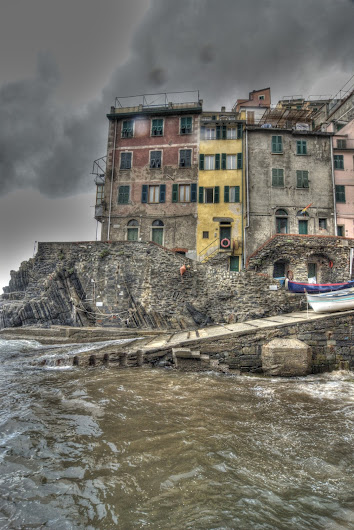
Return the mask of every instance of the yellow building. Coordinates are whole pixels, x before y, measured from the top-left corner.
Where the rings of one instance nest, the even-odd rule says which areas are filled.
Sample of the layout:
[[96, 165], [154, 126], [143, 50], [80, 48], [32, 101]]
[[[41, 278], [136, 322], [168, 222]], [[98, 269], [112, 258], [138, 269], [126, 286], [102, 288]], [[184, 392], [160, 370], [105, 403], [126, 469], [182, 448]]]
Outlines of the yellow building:
[[235, 113], [212, 114], [204, 113], [201, 118], [202, 124], [199, 151], [199, 170], [198, 183], [199, 187], [198, 206], [197, 241], [197, 252], [199, 261], [206, 261], [220, 252], [228, 254], [230, 270], [237, 271], [241, 269], [243, 241], [243, 205], [244, 193], [243, 176], [244, 172], [243, 149], [243, 121], [237, 121]]

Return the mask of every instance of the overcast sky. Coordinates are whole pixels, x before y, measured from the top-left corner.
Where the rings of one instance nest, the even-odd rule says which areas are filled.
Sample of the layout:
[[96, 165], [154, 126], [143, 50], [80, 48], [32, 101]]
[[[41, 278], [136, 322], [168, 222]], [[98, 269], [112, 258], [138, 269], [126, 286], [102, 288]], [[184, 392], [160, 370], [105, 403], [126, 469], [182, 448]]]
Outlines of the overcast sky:
[[0, 28], [0, 287], [8, 283], [9, 269], [17, 269], [20, 262], [32, 255], [35, 241], [96, 239], [96, 224], [93, 219], [94, 189], [91, 171], [93, 160], [105, 154], [107, 131], [106, 115], [117, 96], [156, 92], [199, 89], [205, 108], [216, 109], [222, 105], [231, 108], [236, 99], [246, 97], [251, 90], [271, 86], [273, 103], [284, 95], [334, 95], [354, 73], [353, 62], [354, 36], [353, 28], [354, 4], [351, 0], [199, 0], [33, 0], [1, 0]]

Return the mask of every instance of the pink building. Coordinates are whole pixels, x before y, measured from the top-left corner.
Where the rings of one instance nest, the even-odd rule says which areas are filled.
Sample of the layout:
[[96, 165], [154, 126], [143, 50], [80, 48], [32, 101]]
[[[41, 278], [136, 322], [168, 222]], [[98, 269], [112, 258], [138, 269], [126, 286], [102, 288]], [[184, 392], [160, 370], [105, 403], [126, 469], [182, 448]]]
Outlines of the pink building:
[[[333, 152], [336, 200], [337, 228], [337, 235], [349, 238], [354, 238], [354, 118], [337, 131], [333, 137]], [[335, 122], [334, 129], [337, 129]]]

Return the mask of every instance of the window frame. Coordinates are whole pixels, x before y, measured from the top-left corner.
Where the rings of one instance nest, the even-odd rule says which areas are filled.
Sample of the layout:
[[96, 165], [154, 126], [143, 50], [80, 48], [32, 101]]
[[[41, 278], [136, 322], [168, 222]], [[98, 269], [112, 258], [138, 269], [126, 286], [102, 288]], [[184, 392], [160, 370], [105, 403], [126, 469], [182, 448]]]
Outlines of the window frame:
[[[230, 140], [236, 140], [237, 138], [237, 127], [228, 127], [226, 132], [227, 138], [225, 139]], [[234, 135], [231, 134], [232, 131], [234, 131]]]
[[[193, 149], [189, 148], [181, 148], [183, 149], [179, 149], [179, 168], [191, 168], [192, 166]], [[187, 152], [187, 150], [190, 154], [190, 165], [181, 165], [182, 156], [181, 153], [183, 152]]]
[[[156, 150], [150, 150], [149, 153], [149, 169], [162, 169], [163, 162], [162, 161], [163, 155], [163, 151], [162, 150], [158, 150], [154, 149]], [[160, 165], [158, 166], [152, 166], [152, 153], [160, 153]]]
[[283, 136], [281, 135], [272, 135], [271, 140], [271, 153], [274, 154], [283, 154]]
[[[215, 156], [214, 154], [212, 155], [204, 155], [204, 170], [206, 171], [215, 170]], [[207, 158], [208, 160], [208, 161], [212, 161], [212, 166], [214, 167], [206, 167], [207, 165]]]
[[205, 239], [209, 239], [209, 231], [202, 231], [202, 238]]
[[344, 170], [344, 155], [334, 155], [333, 159], [334, 163], [334, 169], [337, 170]]
[[346, 149], [347, 147], [347, 140], [345, 139], [337, 139], [337, 149]]
[[[181, 203], [190, 203], [191, 201], [191, 184], [179, 184], [178, 187], [178, 202]], [[184, 193], [188, 188], [189, 192], [189, 199], [181, 198], [182, 193], [181, 193], [184, 189]], [[184, 194], [185, 196], [185, 193]]]
[[[308, 235], [308, 219], [298, 219], [298, 231], [299, 235]], [[306, 227], [306, 232], [300, 231], [300, 226]]]
[[297, 140], [296, 143], [296, 154], [299, 156], [304, 156], [308, 154], [307, 149], [307, 141], [305, 140]]
[[[299, 189], [309, 189], [309, 174], [308, 170], [296, 170], [296, 188]], [[302, 183], [302, 185], [299, 185], [299, 183]], [[307, 183], [307, 186], [304, 184]]]
[[[346, 196], [345, 189], [345, 185], [335, 185], [335, 195], [336, 203], [346, 203]], [[345, 198], [344, 199], [344, 200], [341, 199]]]
[[[151, 125], [150, 136], [153, 137], [160, 137], [164, 136], [164, 118], [152, 118], [151, 121]], [[161, 134], [154, 134], [154, 127], [153, 122], [156, 121], [162, 121]]]
[[[319, 229], [326, 230], [327, 230], [327, 218], [319, 218]], [[323, 225], [325, 226], [321, 226], [321, 224]]]
[[104, 200], [104, 192], [105, 184], [103, 183], [98, 183], [100, 184], [96, 184], [96, 200], [95, 205], [98, 206], [103, 204]]
[[[126, 226], [126, 240], [129, 241], [138, 241], [139, 239], [139, 224], [137, 220], [136, 219], [133, 219], [129, 220]], [[129, 238], [128, 234], [133, 232], [136, 233], [136, 239], [134, 238]], [[134, 223], [135, 224], [130, 224], [130, 223]]]
[[[129, 120], [122, 120], [121, 131], [121, 138], [132, 138], [134, 137], [135, 129], [135, 120], [133, 119]], [[129, 129], [131, 128], [126, 127], [124, 128], [124, 123], [128, 123], [130, 122], [132, 123], [131, 132], [131, 134], [123, 134], [124, 129], [131, 130]]]
[[117, 204], [120, 204], [125, 205], [130, 203], [130, 185], [119, 185], [118, 188]]
[[[160, 202], [160, 185], [158, 184], [149, 184], [148, 187], [148, 192], [147, 203], [150, 204], [159, 204]], [[154, 197], [157, 193], [157, 201], [153, 200], [151, 202], [150, 198], [151, 194], [151, 190], [153, 190], [153, 193]]]
[[[213, 187], [204, 187], [204, 201], [203, 199], [204, 204], [214, 204], [215, 196], [215, 188]], [[208, 192], [210, 193], [211, 191], [212, 195], [212, 200], [205, 200], [207, 199]]]
[[[271, 187], [278, 188], [284, 188], [285, 186], [284, 173], [284, 169], [282, 168], [272, 168], [272, 178]], [[276, 180], [277, 178], [279, 183], [280, 182], [282, 181], [282, 183], [276, 184]], [[281, 175], [278, 173], [281, 172]], [[277, 174], [274, 173], [276, 172]]]
[[[226, 154], [226, 170], [236, 170], [237, 168], [237, 154]], [[230, 161], [235, 163], [230, 165], [235, 167], [228, 167], [229, 165], [229, 161]]]
[[[119, 168], [122, 172], [123, 171], [131, 170], [133, 165], [133, 152], [131, 151], [121, 151], [120, 154], [120, 163]], [[130, 155], [130, 167], [122, 167], [122, 163], [123, 155]]]
[[[193, 117], [191, 116], [182, 116], [181, 118], [180, 116], [179, 130], [179, 134], [181, 135], [192, 134], [193, 132]], [[183, 121], [181, 120], [190, 120], [190, 128], [186, 126], [183, 127], [182, 125]], [[188, 129], [184, 131], [181, 130], [184, 129]]]

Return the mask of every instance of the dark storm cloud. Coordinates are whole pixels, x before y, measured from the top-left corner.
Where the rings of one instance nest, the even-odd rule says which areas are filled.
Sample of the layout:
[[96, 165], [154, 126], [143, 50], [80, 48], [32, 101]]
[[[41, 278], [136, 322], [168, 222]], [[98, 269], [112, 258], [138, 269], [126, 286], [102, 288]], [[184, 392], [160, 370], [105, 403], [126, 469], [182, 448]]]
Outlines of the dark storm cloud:
[[[247, 97], [249, 90], [271, 86], [276, 96], [302, 93], [306, 96], [314, 89], [321, 88], [321, 93], [334, 93], [351, 76], [353, 64], [354, 33], [352, 29], [354, 10], [353, 1], [344, 0], [207, 0], [155, 0], [133, 38], [129, 61], [112, 73], [111, 82], [102, 90], [102, 97], [74, 114], [56, 104], [55, 97], [58, 75], [51, 59], [47, 57], [40, 57], [36, 75], [31, 79], [1, 86], [0, 91], [0, 182], [3, 192], [19, 187], [31, 186], [50, 196], [70, 195], [91, 185], [89, 174], [93, 159], [105, 154], [107, 123], [105, 116], [116, 97], [157, 91], [200, 90], [206, 108], [214, 108], [221, 104], [232, 105], [237, 98]], [[320, 79], [327, 79], [323, 87]]]

